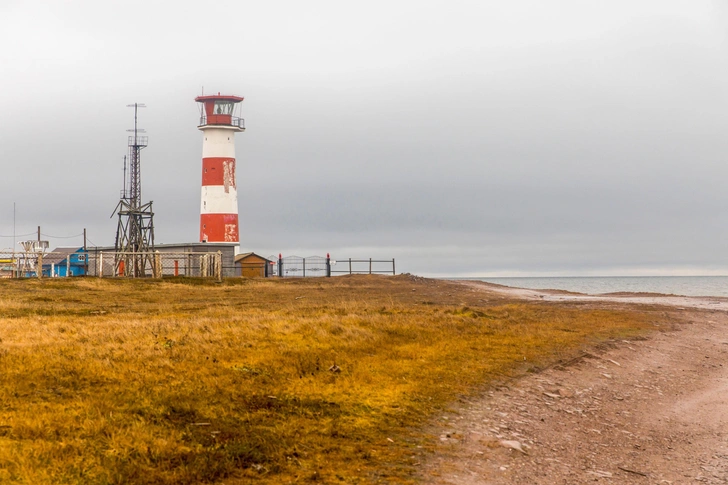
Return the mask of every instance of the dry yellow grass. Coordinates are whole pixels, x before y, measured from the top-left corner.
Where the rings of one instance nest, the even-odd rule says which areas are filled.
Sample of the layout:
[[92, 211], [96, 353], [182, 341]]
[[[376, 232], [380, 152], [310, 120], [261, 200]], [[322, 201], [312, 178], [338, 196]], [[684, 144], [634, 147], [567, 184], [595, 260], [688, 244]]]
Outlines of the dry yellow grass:
[[0, 282], [0, 483], [188, 484], [197, 483], [295, 483], [313, 481], [328, 483], [410, 483], [414, 464], [431, 443], [419, 430], [438, 411], [461, 395], [474, 393], [495, 380], [574, 355], [579, 349], [613, 337], [624, 338], [648, 329], [652, 316], [642, 313], [507, 302], [453, 283], [409, 278], [360, 276], [323, 279], [268, 281], [116, 281], [89, 279]]

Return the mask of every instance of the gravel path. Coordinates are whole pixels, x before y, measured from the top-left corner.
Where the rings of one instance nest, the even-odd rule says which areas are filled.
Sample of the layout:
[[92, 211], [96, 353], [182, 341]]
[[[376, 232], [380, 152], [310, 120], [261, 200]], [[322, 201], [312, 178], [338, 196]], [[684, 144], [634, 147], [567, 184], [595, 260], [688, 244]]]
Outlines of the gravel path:
[[468, 286], [506, 293], [519, 298], [563, 301], [568, 300], [667, 305], [670, 312], [679, 310], [681, 324], [667, 324], [645, 340], [623, 341], [585, 356], [568, 366], [551, 368], [513, 381], [481, 398], [461, 403], [458, 409], [441, 416], [434, 430], [441, 436], [438, 449], [429, 462], [421, 464], [421, 482], [425, 484], [574, 484], [596, 482], [626, 484], [728, 484], [728, 299], [641, 295], [589, 296], [549, 291], [515, 290], [467, 281]]

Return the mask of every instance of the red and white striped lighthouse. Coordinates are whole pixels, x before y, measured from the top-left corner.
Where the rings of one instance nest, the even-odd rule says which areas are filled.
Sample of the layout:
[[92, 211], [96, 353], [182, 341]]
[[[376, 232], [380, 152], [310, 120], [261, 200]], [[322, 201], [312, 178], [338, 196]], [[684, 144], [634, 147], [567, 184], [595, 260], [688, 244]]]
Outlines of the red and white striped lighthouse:
[[195, 98], [196, 102], [201, 103], [201, 116], [198, 128], [203, 132], [202, 161], [202, 185], [201, 200], [200, 241], [209, 243], [226, 242], [239, 242], [238, 210], [236, 176], [236, 166], [234, 134], [245, 130], [244, 121], [239, 115], [239, 103], [243, 101], [243, 97], [218, 94], [217, 95], [201, 96]]

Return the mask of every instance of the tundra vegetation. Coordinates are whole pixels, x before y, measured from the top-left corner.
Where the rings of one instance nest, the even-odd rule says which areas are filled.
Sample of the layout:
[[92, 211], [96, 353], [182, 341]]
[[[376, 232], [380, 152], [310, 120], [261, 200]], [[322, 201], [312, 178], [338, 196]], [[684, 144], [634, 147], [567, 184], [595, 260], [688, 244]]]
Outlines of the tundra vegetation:
[[575, 357], [583, 349], [617, 338], [629, 338], [645, 332], [658, 317], [654, 313], [512, 301], [456, 283], [399, 275], [277, 280], [130, 280], [72, 279], [0, 281], [0, 483], [109, 484], [286, 483], [412, 483], [417, 465], [435, 444], [425, 425], [460, 397], [476, 394], [511, 376]]

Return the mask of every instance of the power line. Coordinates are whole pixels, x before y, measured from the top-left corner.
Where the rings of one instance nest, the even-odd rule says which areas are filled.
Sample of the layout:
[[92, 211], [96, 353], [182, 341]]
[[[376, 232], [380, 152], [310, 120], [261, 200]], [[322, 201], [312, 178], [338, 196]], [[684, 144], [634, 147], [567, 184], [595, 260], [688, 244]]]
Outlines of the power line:
[[[64, 239], [69, 239], [83, 236], [83, 233], [78, 234], [69, 236], [60, 236], [50, 235], [43, 233], [40, 235], [51, 238]], [[14, 238], [35, 235], [37, 235], [37, 232], [31, 232], [31, 233], [11, 235], [0, 235], [0, 238]]]
[[6, 236], [4, 235], [0, 235], [0, 238], [11, 238], [28, 236], [38, 234], [35, 232], [30, 232], [32, 233], [23, 234], [19, 234]]
[[83, 233], [77, 234], [78, 235], [66, 236], [55, 236], [42, 233], [40, 235], [51, 238], [66, 239], [74, 238], [83, 236]]

